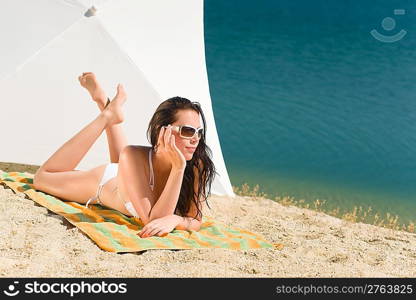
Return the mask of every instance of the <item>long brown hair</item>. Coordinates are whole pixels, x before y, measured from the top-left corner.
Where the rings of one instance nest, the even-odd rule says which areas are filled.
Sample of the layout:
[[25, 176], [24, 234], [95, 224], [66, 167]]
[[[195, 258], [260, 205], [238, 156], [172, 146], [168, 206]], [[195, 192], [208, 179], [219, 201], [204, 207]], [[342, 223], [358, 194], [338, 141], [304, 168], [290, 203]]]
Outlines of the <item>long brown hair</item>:
[[[197, 213], [193, 218], [202, 217], [201, 205], [198, 201], [206, 201], [211, 193], [211, 186], [216, 172], [214, 164], [211, 159], [212, 155], [212, 150], [205, 144], [207, 131], [206, 122], [201, 106], [198, 102], [192, 102], [188, 99], [176, 96], [166, 100], [159, 105], [149, 123], [147, 131], [147, 137], [154, 151], [156, 146], [159, 133], [162, 127], [173, 123], [177, 120], [176, 118], [178, 110], [193, 110], [201, 115], [203, 123], [204, 132], [195, 151], [191, 160], [187, 161], [179, 197], [175, 212], [184, 217], [189, 211], [193, 201], [197, 209]], [[194, 192], [194, 183], [195, 179], [194, 168], [198, 169], [198, 190]]]

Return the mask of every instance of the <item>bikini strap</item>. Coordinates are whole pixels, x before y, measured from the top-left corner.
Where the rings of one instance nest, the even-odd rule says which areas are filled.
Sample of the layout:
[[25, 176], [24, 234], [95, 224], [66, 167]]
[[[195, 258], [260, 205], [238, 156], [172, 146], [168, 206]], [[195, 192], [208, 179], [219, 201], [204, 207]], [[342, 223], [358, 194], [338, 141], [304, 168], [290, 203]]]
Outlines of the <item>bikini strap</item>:
[[97, 200], [97, 203], [101, 205], [103, 205], [100, 199], [100, 195], [103, 187], [103, 185], [99, 185], [98, 188], [96, 195], [96, 196], [90, 198], [87, 202], [85, 206], [88, 208], [88, 206], [90, 203], [91, 202], [92, 204], [92, 201]]
[[153, 191], [154, 185], [154, 176], [152, 162], [152, 148], [150, 148], [149, 153], [149, 163], [150, 175], [149, 184], [151, 188], [152, 192]]

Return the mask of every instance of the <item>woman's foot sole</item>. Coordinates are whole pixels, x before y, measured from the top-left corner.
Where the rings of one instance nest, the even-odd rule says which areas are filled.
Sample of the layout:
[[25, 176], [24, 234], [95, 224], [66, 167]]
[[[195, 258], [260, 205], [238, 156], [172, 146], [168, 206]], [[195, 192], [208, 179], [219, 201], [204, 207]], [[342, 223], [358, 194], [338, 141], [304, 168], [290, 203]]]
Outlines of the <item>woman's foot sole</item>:
[[84, 72], [81, 76], [77, 77], [82, 87], [83, 86], [87, 90], [94, 101], [98, 104], [101, 109], [104, 109], [105, 105], [106, 105], [107, 99], [106, 95], [104, 91], [99, 84], [94, 73], [90, 72]]

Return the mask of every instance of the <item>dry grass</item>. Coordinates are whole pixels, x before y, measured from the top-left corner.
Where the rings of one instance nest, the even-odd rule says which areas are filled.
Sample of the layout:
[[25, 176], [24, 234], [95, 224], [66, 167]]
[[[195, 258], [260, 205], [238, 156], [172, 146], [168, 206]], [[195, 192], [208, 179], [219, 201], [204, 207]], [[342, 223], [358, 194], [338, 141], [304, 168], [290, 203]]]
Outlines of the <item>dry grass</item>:
[[[313, 210], [317, 211], [352, 222], [359, 222], [387, 228], [415, 233], [415, 222], [410, 221], [406, 224], [399, 221], [399, 216], [387, 213], [383, 216], [379, 213], [374, 211], [371, 205], [365, 208], [361, 206], [355, 206], [349, 211], [342, 211], [339, 207], [331, 209], [326, 206], [326, 200], [317, 199], [312, 203], [308, 203], [302, 199], [298, 200], [292, 197], [274, 197], [273, 200], [285, 206], [294, 206]], [[241, 196], [248, 196], [255, 199], [264, 198], [272, 199], [265, 192], [259, 192], [260, 188], [258, 184], [251, 189], [247, 183], [244, 183], [241, 187], [233, 186], [234, 193]]]

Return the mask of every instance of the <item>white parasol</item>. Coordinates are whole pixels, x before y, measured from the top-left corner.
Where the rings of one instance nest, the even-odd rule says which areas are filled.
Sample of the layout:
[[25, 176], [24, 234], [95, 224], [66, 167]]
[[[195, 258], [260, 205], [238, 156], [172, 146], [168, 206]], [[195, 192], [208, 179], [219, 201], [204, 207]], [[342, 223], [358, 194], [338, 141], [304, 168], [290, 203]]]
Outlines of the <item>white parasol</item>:
[[[211, 192], [218, 195], [234, 195], [223, 158], [215, 124], [211, 103], [205, 61], [203, 25], [203, 0], [197, 0], [39, 0], [33, 1], [21, 0], [2, 0], [0, 12], [0, 115], [2, 138], [0, 149], [0, 161], [40, 165], [67, 140], [98, 115], [98, 108], [78, 81], [78, 76], [83, 72], [94, 72], [110, 98], [115, 95], [117, 83], [123, 83], [129, 97], [124, 105], [125, 117], [124, 127], [129, 144], [150, 145], [146, 137], [147, 125], [156, 108], [163, 100], [177, 95], [200, 102], [207, 120], [207, 143], [213, 152], [213, 160], [219, 174], [214, 181]], [[88, 169], [109, 161], [106, 137], [103, 133], [77, 168]]]

